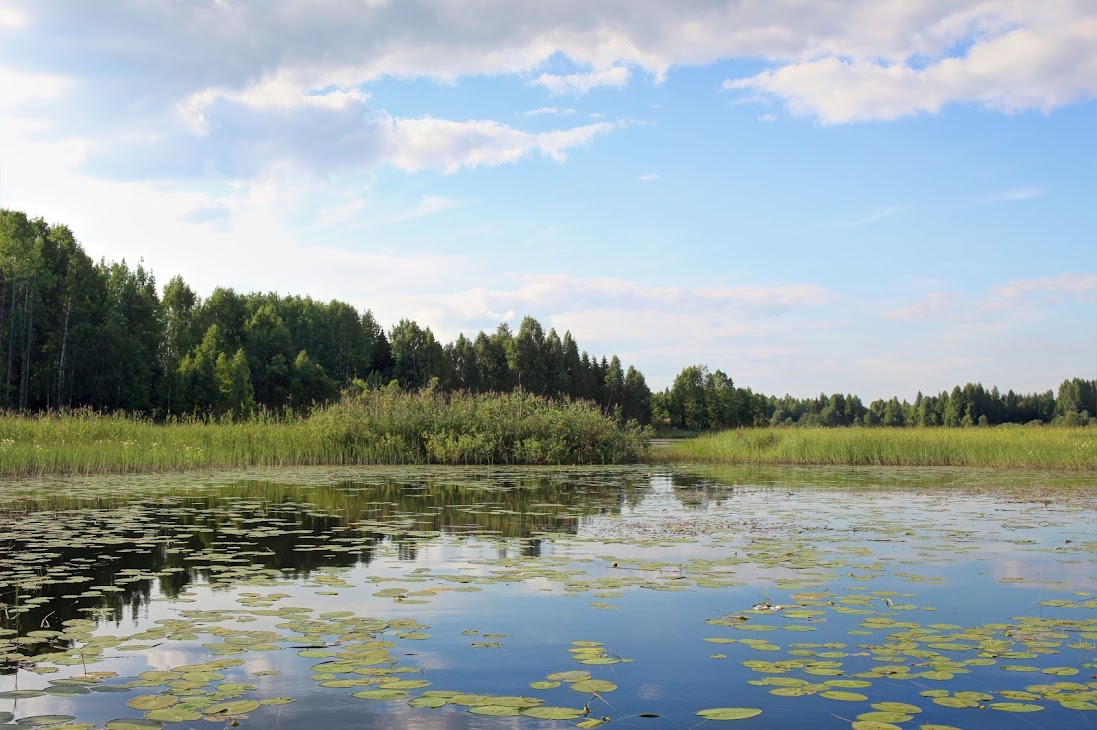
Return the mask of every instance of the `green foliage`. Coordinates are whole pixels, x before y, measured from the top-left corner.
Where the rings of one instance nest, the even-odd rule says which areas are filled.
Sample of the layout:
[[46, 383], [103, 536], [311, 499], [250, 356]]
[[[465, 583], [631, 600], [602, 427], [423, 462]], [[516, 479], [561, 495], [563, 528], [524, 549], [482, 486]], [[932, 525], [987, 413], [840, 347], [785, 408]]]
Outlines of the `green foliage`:
[[505, 393], [518, 387], [537, 395], [592, 399], [610, 414], [620, 407], [627, 418], [646, 419], [649, 394], [641, 376], [632, 378], [633, 392], [626, 393], [619, 359], [612, 367], [580, 353], [570, 334], [545, 333], [535, 318], [525, 317], [516, 337], [504, 322], [491, 336], [481, 332], [473, 341], [463, 335], [444, 347], [430, 330], [404, 318], [386, 334], [369, 310], [361, 314], [345, 302], [258, 293], [245, 294], [219, 287], [204, 301], [178, 276], [172, 278], [158, 297], [155, 278], [139, 264], [134, 270], [124, 263], [91, 262], [68, 228], [30, 219], [22, 213], [0, 210], [0, 407], [24, 412], [79, 408], [138, 413], [159, 418], [245, 415], [256, 408], [275, 413], [306, 410], [335, 401], [341, 389], [360, 379], [376, 388], [395, 378], [407, 390], [424, 389], [437, 379], [440, 390]]
[[248, 386], [246, 358], [239, 349], [231, 358], [220, 352], [212, 366], [219, 416], [173, 418], [162, 424], [140, 417], [83, 410], [30, 415], [0, 411], [0, 476], [103, 473], [257, 466], [392, 464], [610, 464], [636, 462], [646, 455], [650, 431], [635, 424], [620, 425], [590, 402], [550, 399], [519, 391], [506, 394], [449, 393], [433, 389], [405, 393], [397, 385], [374, 390], [366, 386], [332, 404], [316, 408], [307, 418], [256, 409]]
[[1097, 381], [1074, 379], [1066, 381], [1060, 386], [1058, 400], [1053, 390], [1033, 394], [1001, 393], [996, 386], [988, 390], [978, 383], [969, 383], [932, 396], [918, 393], [913, 403], [893, 397], [874, 401], [866, 408], [857, 396], [837, 394], [815, 398], [797, 399], [787, 395], [782, 398], [770, 397], [765, 399], [764, 410], [768, 425], [781, 426], [794, 425], [811, 427], [858, 426], [926, 427], [943, 426], [954, 428], [1004, 424], [1050, 423], [1068, 425], [1081, 425], [1088, 421], [1089, 408], [1097, 408]]
[[900, 466], [971, 466], [1088, 471], [1097, 471], [1097, 430], [1093, 428], [1030, 428], [1014, 424], [993, 427], [965, 429], [937, 428], [876, 429], [864, 428], [741, 429], [705, 435], [679, 442], [653, 453], [660, 461], [739, 464], [792, 464]]
[[672, 387], [652, 398], [652, 412], [655, 419], [662, 427], [690, 431], [696, 431], [764, 424], [764, 398], [757, 396], [749, 389], [736, 388], [731, 378], [721, 371], [710, 372], [704, 364], [686, 367], [675, 379]]

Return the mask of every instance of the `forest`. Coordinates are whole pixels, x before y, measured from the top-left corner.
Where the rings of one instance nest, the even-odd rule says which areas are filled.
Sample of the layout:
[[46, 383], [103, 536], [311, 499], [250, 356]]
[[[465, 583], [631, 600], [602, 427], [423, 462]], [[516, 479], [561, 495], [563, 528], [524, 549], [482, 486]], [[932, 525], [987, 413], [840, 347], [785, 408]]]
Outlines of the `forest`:
[[407, 391], [431, 387], [439, 391], [508, 392], [519, 388], [534, 395], [589, 400], [624, 420], [650, 421], [650, 391], [638, 369], [624, 369], [618, 356], [595, 358], [580, 348], [570, 333], [546, 332], [533, 317], [525, 317], [516, 333], [504, 322], [494, 331], [442, 345], [429, 328], [404, 318], [385, 332], [369, 310], [361, 313], [348, 303], [266, 293], [242, 294], [220, 287], [203, 300], [177, 275], [159, 291], [154, 276], [140, 264], [93, 262], [67, 227], [0, 210], [0, 351], [4, 364], [0, 407], [21, 412], [87, 408], [99, 411], [123, 411], [161, 418], [184, 415], [245, 417], [258, 410], [276, 413], [300, 413], [335, 399], [351, 384], [378, 387], [394, 381]]
[[767, 396], [736, 385], [728, 374], [699, 365], [686, 366], [665, 391], [652, 393], [639, 369], [624, 366], [617, 355], [596, 357], [581, 349], [569, 331], [559, 335], [527, 315], [515, 333], [507, 324], [443, 345], [430, 329], [404, 318], [386, 331], [369, 310], [361, 312], [349, 303], [273, 293], [240, 293], [220, 287], [203, 299], [178, 275], [161, 288], [144, 265], [91, 260], [67, 226], [47, 223], [18, 211], [0, 210], [0, 355], [3, 359], [0, 409], [33, 412], [89, 408], [96, 411], [132, 413], [159, 419], [187, 416], [245, 418], [255, 413], [300, 414], [337, 399], [344, 390], [396, 385], [405, 390], [480, 393], [522, 391], [540, 396], [591, 401], [619, 420], [690, 431], [749, 426], [969, 426], [1032, 422], [1086, 424], [1097, 405], [1097, 382], [1077, 378], [1064, 381], [1055, 392], [1018, 394], [971, 383], [909, 402], [895, 398], [865, 404], [855, 395], [832, 394], [809, 398]]
[[684, 368], [670, 387], [652, 396], [653, 419], [656, 423], [687, 431], [701, 431], [750, 426], [796, 426], [819, 427], [860, 426], [934, 426], [957, 427], [1021, 424], [1088, 425], [1097, 406], [1097, 381], [1075, 378], [1062, 381], [1057, 392], [1050, 390], [1034, 394], [1001, 393], [996, 386], [988, 390], [979, 383], [953, 387], [951, 391], [927, 396], [919, 392], [913, 402], [894, 398], [874, 400], [866, 406], [858, 396], [838, 393], [805, 398], [767, 396], [753, 393], [749, 388], [736, 388], [729, 376], [719, 370], [709, 372], [706, 366], [696, 365]]

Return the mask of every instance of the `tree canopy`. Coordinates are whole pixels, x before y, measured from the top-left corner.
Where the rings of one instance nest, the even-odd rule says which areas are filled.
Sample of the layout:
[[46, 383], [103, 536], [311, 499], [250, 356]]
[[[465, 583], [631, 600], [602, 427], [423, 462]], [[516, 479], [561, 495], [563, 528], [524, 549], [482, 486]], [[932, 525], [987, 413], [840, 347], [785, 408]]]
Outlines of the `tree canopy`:
[[647, 422], [651, 395], [642, 376], [631, 367], [629, 381], [618, 358], [597, 360], [579, 350], [571, 333], [544, 332], [538, 320], [525, 316], [516, 335], [503, 323], [493, 332], [442, 344], [430, 329], [403, 318], [386, 333], [370, 311], [361, 312], [345, 302], [266, 293], [241, 294], [230, 288], [217, 288], [204, 300], [179, 276], [172, 277], [159, 293], [154, 276], [140, 264], [92, 262], [67, 227], [50, 225], [19, 212], [0, 210], [0, 355], [5, 358], [0, 407], [26, 411], [87, 407], [157, 415], [246, 415], [258, 409], [299, 412], [331, 400], [352, 383], [381, 386], [394, 381], [407, 391], [427, 388], [478, 393], [518, 389], [537, 395], [593, 400], [605, 410]]

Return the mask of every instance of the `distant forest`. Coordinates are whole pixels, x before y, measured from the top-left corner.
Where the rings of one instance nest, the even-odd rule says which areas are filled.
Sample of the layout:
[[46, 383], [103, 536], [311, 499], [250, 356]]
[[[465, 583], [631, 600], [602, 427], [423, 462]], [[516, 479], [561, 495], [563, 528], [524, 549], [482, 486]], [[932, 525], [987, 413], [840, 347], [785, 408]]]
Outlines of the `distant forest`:
[[580, 349], [570, 332], [545, 331], [535, 318], [525, 317], [516, 333], [504, 322], [495, 331], [440, 344], [430, 329], [405, 318], [385, 332], [369, 310], [361, 313], [348, 303], [266, 293], [241, 294], [222, 287], [203, 300], [177, 275], [160, 291], [151, 272], [122, 262], [91, 261], [67, 226], [49, 224], [16, 211], [0, 210], [0, 409], [36, 412], [79, 408], [136, 413], [157, 418], [177, 416], [247, 416], [257, 411], [302, 413], [338, 398], [346, 388], [390, 387], [500, 393], [520, 388], [544, 396], [591, 400], [619, 418], [687, 430], [774, 425], [962, 426], [1038, 422], [1086, 423], [1097, 404], [1094, 380], [1065, 380], [1057, 392], [1020, 395], [970, 384], [910, 403], [893, 398], [864, 406], [858, 396], [837, 394], [805, 399], [768, 397], [734, 385], [729, 375], [699, 365], [686, 367], [666, 390], [653, 394], [636, 367], [624, 369], [618, 356], [595, 357]]

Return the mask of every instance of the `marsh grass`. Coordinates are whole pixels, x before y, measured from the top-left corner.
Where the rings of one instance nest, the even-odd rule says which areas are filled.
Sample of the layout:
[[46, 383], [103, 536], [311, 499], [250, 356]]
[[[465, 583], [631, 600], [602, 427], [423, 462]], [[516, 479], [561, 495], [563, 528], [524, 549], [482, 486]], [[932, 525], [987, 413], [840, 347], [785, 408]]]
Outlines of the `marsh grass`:
[[620, 426], [591, 403], [580, 401], [557, 401], [522, 393], [475, 395], [466, 394], [406, 393], [394, 390], [368, 391], [315, 411], [308, 417], [275, 417], [261, 413], [246, 420], [178, 419], [163, 424], [144, 418], [82, 411], [36, 415], [0, 414], [0, 476], [14, 477], [56, 474], [94, 474], [262, 466], [400, 464], [611, 464], [638, 461], [646, 455], [648, 432], [635, 426]]
[[675, 443], [652, 453], [657, 460], [669, 463], [837, 465], [908, 466], [954, 466], [1089, 471], [1097, 470], [1097, 427], [1033, 427], [1004, 425], [990, 428], [903, 428], [753, 429], [726, 431]]

